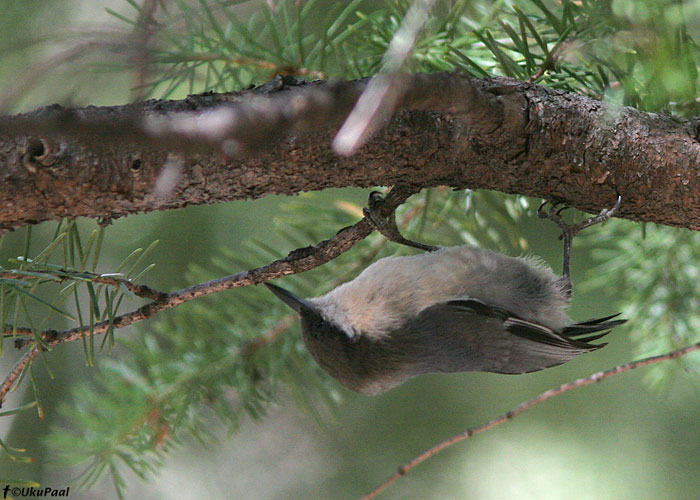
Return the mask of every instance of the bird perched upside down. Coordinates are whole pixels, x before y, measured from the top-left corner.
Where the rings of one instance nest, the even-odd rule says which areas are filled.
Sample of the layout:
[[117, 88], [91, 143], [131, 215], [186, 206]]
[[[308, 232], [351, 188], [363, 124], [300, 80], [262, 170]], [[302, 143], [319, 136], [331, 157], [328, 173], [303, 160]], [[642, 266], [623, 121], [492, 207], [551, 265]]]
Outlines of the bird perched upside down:
[[321, 368], [352, 390], [368, 394], [377, 394], [397, 386], [413, 376], [430, 373], [475, 371], [514, 374], [532, 372], [561, 364], [581, 354], [598, 349], [607, 344], [591, 344], [625, 321], [611, 316], [578, 323], [571, 321], [566, 312], [571, 294], [569, 271], [569, 249], [574, 235], [582, 229], [610, 217], [619, 206], [614, 208], [575, 226], [567, 226], [555, 211], [537, 213], [555, 221], [563, 231], [565, 252], [563, 277], [558, 277], [543, 263], [533, 258], [515, 258], [470, 246], [448, 247], [413, 256], [383, 258], [368, 267], [355, 279], [318, 298], [302, 299], [275, 285], [265, 283], [274, 294], [299, 314], [305, 345]]

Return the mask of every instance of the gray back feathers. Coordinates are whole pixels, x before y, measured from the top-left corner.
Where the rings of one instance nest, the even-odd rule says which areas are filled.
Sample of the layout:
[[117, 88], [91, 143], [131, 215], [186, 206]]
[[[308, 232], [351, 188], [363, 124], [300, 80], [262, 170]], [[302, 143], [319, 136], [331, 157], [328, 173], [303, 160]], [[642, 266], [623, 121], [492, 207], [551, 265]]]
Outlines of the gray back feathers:
[[423, 310], [435, 304], [456, 299], [476, 299], [482, 302], [509, 310], [518, 317], [542, 324], [554, 330], [560, 330], [570, 323], [566, 311], [568, 296], [551, 269], [535, 259], [511, 258], [498, 253], [469, 246], [443, 248], [439, 251], [404, 257], [390, 257], [379, 260], [370, 266], [354, 280], [338, 287], [324, 296], [309, 301], [319, 307], [326, 319], [333, 321], [350, 336], [364, 335], [372, 339], [381, 339], [401, 325], [407, 318], [414, 317]]

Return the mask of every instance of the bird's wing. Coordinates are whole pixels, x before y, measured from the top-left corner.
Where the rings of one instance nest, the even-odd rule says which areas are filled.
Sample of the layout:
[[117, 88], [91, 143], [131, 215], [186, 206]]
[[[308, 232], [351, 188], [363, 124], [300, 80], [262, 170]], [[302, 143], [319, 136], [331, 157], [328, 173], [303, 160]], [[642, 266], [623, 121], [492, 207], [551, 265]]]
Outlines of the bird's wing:
[[[401, 342], [409, 346], [413, 344], [422, 348], [425, 365], [423, 372], [448, 371], [482, 371], [513, 374], [532, 372], [561, 364], [583, 353], [593, 351], [606, 344], [596, 345], [558, 333], [542, 325], [521, 319], [501, 308], [494, 307], [474, 299], [464, 299], [440, 303], [425, 309], [403, 329]], [[586, 333], [616, 326], [617, 322], [608, 322], [609, 318], [603, 318], [599, 321], [588, 322], [583, 326], [592, 327]]]

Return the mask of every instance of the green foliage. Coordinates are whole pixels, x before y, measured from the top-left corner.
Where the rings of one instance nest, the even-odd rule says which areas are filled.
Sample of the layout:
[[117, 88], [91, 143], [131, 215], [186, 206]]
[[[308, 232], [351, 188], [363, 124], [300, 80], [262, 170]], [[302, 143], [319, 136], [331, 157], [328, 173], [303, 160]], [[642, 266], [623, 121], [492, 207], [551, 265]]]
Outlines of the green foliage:
[[[260, 2], [253, 8], [243, 8], [242, 3], [221, 0], [190, 2], [178, 0], [164, 10], [161, 28], [155, 31], [155, 49], [151, 55], [157, 77], [146, 85], [149, 92], [157, 91], [163, 97], [169, 97], [185, 88], [188, 93], [207, 91], [228, 91], [245, 88], [252, 83], [268, 80], [276, 74], [291, 74], [314, 78], [359, 76], [359, 70], [353, 66], [353, 56], [349, 56], [349, 42], [362, 33], [365, 26], [375, 18], [376, 13], [366, 16], [359, 15], [358, 10], [365, 1], [336, 2], [325, 0]], [[126, 16], [109, 9], [110, 13], [128, 24], [137, 25], [143, 8], [134, 2], [129, 2], [134, 12]]]
[[[628, 331], [637, 346], [637, 355], [646, 356], [669, 351], [698, 341], [700, 329], [700, 302], [697, 291], [700, 274], [700, 235], [696, 232], [649, 224], [642, 229], [628, 222], [610, 221], [607, 231], [590, 233], [587, 238], [600, 265], [590, 271], [591, 278], [586, 286], [590, 288], [603, 288], [614, 280], [620, 293], [616, 300], [624, 309], [625, 316], [634, 320]], [[647, 372], [647, 380], [658, 387], [668, 381], [672, 363], [652, 366]], [[688, 372], [700, 375], [700, 359], [685, 356], [676, 362]]]
[[[29, 463], [34, 460], [30, 457], [21, 455], [27, 451], [24, 449], [19, 449], [11, 447], [6, 444], [0, 439], [0, 450], [2, 450], [4, 456], [0, 460], [4, 459], [8, 459], [15, 462], [20, 462]], [[0, 417], [8, 417], [12, 415], [18, 414], [33, 407], [38, 406], [38, 402], [35, 401], [10, 410], [0, 411]], [[23, 484], [28, 486], [36, 484], [38, 486], [36, 483], [19, 481], [4, 480], [0, 477], [0, 483], [7, 483], [13, 485], [18, 485]]]
[[[247, 418], [258, 419], [285, 393], [313, 416], [326, 415], [340, 395], [335, 384], [312, 362], [301, 341], [294, 316], [263, 287], [247, 287], [197, 300], [161, 315], [135, 339], [120, 342], [128, 353], [119, 360], [99, 360], [100, 371], [93, 386], [74, 389], [72, 401], [60, 410], [71, 425], [55, 431], [47, 441], [63, 463], [84, 466], [83, 480], [88, 486], [110, 472], [119, 491], [125, 487], [124, 465], [142, 478], [156, 470], [168, 452], [189, 437], [211, 444], [221, 424], [234, 433]], [[459, 70], [478, 77], [508, 76], [586, 94], [643, 109], [687, 115], [696, 115], [698, 49], [689, 20], [697, 9], [696, 3], [645, 0], [477, 2], [441, 0], [435, 6], [401, 70], [410, 71]], [[164, 3], [159, 9], [146, 91], [164, 97], [181, 96], [184, 92], [228, 91], [247, 87], [281, 73], [306, 78], [360, 78], [382, 71], [385, 54], [412, 1], [284, 0], [254, 3], [220, 0]], [[642, 353], [657, 353], [692, 341], [700, 326], [696, 296], [698, 235], [654, 226], [645, 239], [631, 224], [612, 223], [588, 233], [600, 264], [588, 286], [603, 287], [615, 280], [623, 284], [618, 300], [634, 323], [633, 333]], [[5, 338], [26, 337], [43, 346], [39, 332], [60, 322], [81, 327], [112, 320], [133, 296], [125, 287], [95, 283], [104, 234], [99, 228], [84, 236], [75, 222], [62, 221], [47, 246], [30, 258], [31, 229], [21, 258], [14, 261], [14, 277], [0, 279], [0, 318]], [[535, 205], [527, 198], [488, 192], [466, 193], [434, 188], [414, 197], [398, 211], [397, 221], [407, 237], [439, 245], [470, 243], [517, 255], [530, 253], [530, 246], [521, 229], [523, 218], [533, 217]], [[263, 265], [293, 250], [326, 239], [361, 216], [361, 208], [344, 199], [323, 203], [317, 195], [305, 195], [286, 201], [277, 222], [284, 252], [260, 240], [247, 242], [244, 255], [223, 250], [208, 268], [192, 268], [186, 278], [190, 284]], [[413, 252], [387, 243], [375, 234], [343, 256], [316, 270], [283, 279], [286, 286], [303, 296], [318, 295], [353, 277], [378, 257]], [[140, 280], [151, 246], [128, 255], [115, 271], [121, 279]], [[128, 0], [128, 14], [110, 11], [129, 26], [139, 26], [142, 6]], [[87, 364], [96, 363], [93, 335], [83, 340]], [[0, 441], [3, 458], [27, 461], [10, 448]], [[98, 349], [115, 343], [115, 332], [110, 328]], [[656, 365], [654, 376], [659, 381], [668, 365]], [[36, 390], [37, 401], [18, 409], [41, 408]]]
[[[466, 0], [438, 0], [402, 69], [409, 71], [461, 70], [478, 77], [501, 75], [541, 83], [564, 90], [577, 91], [644, 109], [695, 116], [700, 52], [693, 36], [692, 18], [699, 6], [670, 0], [572, 1], [473, 2]], [[408, 0], [334, 2], [327, 0], [260, 2], [251, 6], [247, 2], [199, 1], [194, 3], [178, 1], [162, 11], [151, 57], [155, 78], [145, 85], [147, 91], [167, 98], [182, 92], [225, 91], [243, 88], [281, 73], [306, 78], [358, 78], [378, 73], [390, 42], [401, 25], [412, 2]], [[110, 13], [135, 27], [143, 13], [139, 5], [130, 1], [131, 14]]]
[[[39, 333], [49, 328], [55, 328], [63, 322], [66, 328], [91, 326], [100, 321], [109, 321], [110, 327], [102, 342], [101, 349], [107, 342], [111, 348], [114, 343], [114, 332], [110, 325], [126, 297], [130, 301], [134, 295], [124, 287], [111, 287], [94, 281], [106, 276], [119, 277], [124, 281], [141, 277], [151, 266], [142, 269], [142, 261], [155, 246], [156, 241], [145, 251], [137, 249], [119, 265], [116, 273], [106, 274], [95, 274], [100, 257], [104, 232], [103, 228], [93, 230], [85, 241], [75, 221], [62, 220], [58, 225], [50, 242], [32, 258], [28, 257], [34, 243], [30, 225], [27, 229], [23, 255], [9, 261], [17, 267], [7, 268], [0, 266], [0, 309], [0, 323], [3, 327], [1, 342], [7, 339], [23, 340], [29, 343], [28, 349], [35, 345], [43, 349], [51, 349]], [[42, 419], [43, 415], [39, 388], [30, 362], [14, 383], [15, 388], [28, 374], [36, 401], [17, 408], [0, 413], [0, 417], [7, 417], [35, 406]], [[12, 449], [0, 441], [0, 460], [32, 461], [28, 458], [13, 454], [24, 450]], [[83, 340], [86, 364], [93, 364], [95, 355], [94, 336], [88, 335]]]
[[[647, 1], [641, 2], [581, 1], [545, 2], [541, 0], [529, 0], [508, 5], [466, 2], [439, 2], [411, 53], [408, 68], [413, 71], [435, 71], [459, 69], [477, 77], [500, 75], [541, 83], [564, 90], [581, 92], [648, 110], [661, 110], [695, 116], [700, 51], [692, 36], [692, 14], [685, 16], [683, 3]], [[355, 52], [361, 55], [356, 64], [370, 74], [377, 71], [381, 59], [411, 2], [400, 0], [391, 3], [382, 14], [373, 17], [366, 36], [358, 39]], [[698, 8], [692, 4], [685, 9], [692, 12]]]

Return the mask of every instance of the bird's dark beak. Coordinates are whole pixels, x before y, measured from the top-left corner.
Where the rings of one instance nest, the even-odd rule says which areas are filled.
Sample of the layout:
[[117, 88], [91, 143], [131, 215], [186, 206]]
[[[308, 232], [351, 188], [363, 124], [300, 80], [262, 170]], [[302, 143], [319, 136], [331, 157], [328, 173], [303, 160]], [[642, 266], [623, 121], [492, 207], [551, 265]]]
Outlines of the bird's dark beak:
[[267, 282], [263, 283], [281, 300], [287, 305], [301, 315], [304, 312], [315, 312], [315, 307], [307, 301], [298, 297], [290, 292], [280, 287]]

